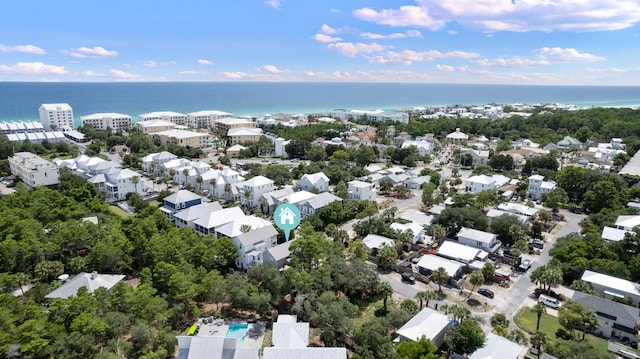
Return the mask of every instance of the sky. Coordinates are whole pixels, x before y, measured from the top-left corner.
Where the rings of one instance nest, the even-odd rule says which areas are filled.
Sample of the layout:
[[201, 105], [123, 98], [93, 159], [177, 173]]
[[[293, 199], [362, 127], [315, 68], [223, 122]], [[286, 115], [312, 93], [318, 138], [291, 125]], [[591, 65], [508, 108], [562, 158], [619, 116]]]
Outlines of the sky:
[[3, 2], [0, 14], [0, 81], [75, 82], [161, 81], [358, 82], [463, 83], [556, 85], [640, 85], [640, 0], [260, 0], [21, 0]]

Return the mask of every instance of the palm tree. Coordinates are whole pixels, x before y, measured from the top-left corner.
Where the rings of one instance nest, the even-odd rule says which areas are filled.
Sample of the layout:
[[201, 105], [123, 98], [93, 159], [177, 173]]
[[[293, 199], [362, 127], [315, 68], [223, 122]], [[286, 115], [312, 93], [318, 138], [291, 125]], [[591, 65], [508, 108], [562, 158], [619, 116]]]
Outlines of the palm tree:
[[428, 291], [421, 291], [416, 294], [414, 297], [420, 301], [420, 310], [424, 309], [423, 308], [423, 301], [426, 302], [426, 307], [430, 306], [429, 305], [429, 301], [437, 299], [437, 295], [435, 292], [426, 290]]
[[249, 204], [249, 199], [251, 196], [251, 191], [247, 189], [247, 190], [244, 191], [244, 196], [246, 200], [246, 205], [247, 207], [251, 206]]
[[211, 186], [211, 194], [214, 195], [218, 195], [216, 194], [215, 193], [215, 188], [217, 181], [215, 178], [211, 178], [209, 181], [209, 183]]
[[536, 331], [539, 331], [539, 328], [542, 315], [546, 313], [546, 306], [543, 304], [539, 302], [531, 308], [532, 312], [536, 313], [537, 317], [537, 320]]
[[224, 187], [224, 191], [226, 195], [228, 201], [229, 199], [230, 201], [229, 195], [231, 191], [231, 184], [227, 183], [226, 183]]
[[540, 331], [536, 331], [530, 338], [530, 342], [537, 350], [537, 357], [540, 358], [541, 348], [542, 346], [547, 344], [548, 340], [548, 338], [546, 334], [545, 333]]
[[198, 183], [199, 189], [200, 190], [202, 190], [202, 185], [203, 179], [201, 175], [198, 175], [196, 178], [196, 182]]
[[443, 267], [439, 267], [431, 274], [431, 278], [434, 282], [438, 284], [438, 292], [442, 294], [442, 291], [441, 286], [446, 283], [447, 283], [450, 277], [445, 268]]
[[174, 179], [175, 173], [176, 175], [176, 170], [174, 169], [170, 169], [169, 173], [171, 181], [175, 180]]
[[139, 182], [139, 176], [133, 176], [131, 180], [135, 187], [135, 192], [138, 193], [137, 189], [137, 185]]
[[183, 169], [182, 173], [184, 176], [184, 183], [182, 184], [186, 185], [188, 176], [189, 174], [189, 169], [185, 169], [187, 168]]
[[378, 284], [377, 288], [377, 292], [383, 296], [383, 309], [386, 316], [387, 310], [387, 301], [389, 297], [393, 294], [393, 289], [389, 283], [383, 281]]
[[14, 274], [14, 279], [17, 283], [20, 288], [23, 298], [24, 296], [24, 289], [23, 285], [27, 284], [29, 280], [29, 276], [25, 273], [21, 272]]
[[472, 289], [469, 295], [469, 298], [477, 286], [482, 285], [485, 281], [485, 280], [484, 276], [481, 271], [477, 271], [472, 272], [469, 278], [470, 283], [473, 285]]

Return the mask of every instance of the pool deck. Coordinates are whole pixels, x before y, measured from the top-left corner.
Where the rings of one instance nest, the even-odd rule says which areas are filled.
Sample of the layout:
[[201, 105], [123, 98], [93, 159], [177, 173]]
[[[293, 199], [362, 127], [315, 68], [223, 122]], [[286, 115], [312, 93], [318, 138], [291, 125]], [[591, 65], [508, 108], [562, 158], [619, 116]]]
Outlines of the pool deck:
[[[200, 326], [198, 333], [198, 336], [203, 336], [226, 337], [230, 325], [235, 323], [238, 324], [245, 324], [248, 322], [236, 321], [232, 322], [221, 319], [213, 319], [210, 324], [208, 320], [200, 319], [196, 324]], [[242, 348], [251, 349], [260, 349], [262, 346], [266, 329], [266, 322], [257, 322], [255, 323], [248, 323], [246, 335], [243, 341]]]

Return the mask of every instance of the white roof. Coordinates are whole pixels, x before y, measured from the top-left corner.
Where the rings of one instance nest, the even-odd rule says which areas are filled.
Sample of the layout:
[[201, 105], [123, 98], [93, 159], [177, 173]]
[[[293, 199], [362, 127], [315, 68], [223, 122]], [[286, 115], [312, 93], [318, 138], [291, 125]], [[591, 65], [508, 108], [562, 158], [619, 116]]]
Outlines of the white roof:
[[539, 210], [537, 208], [515, 203], [508, 202], [506, 203], [502, 203], [498, 205], [498, 209], [506, 212], [524, 215], [530, 217], [535, 215]]
[[316, 194], [306, 191], [302, 191], [294, 192], [279, 199], [279, 200], [283, 202], [286, 201], [291, 204], [301, 204], [315, 197], [317, 195]]
[[469, 136], [460, 131], [460, 130], [458, 127], [455, 132], [450, 133], [445, 137], [448, 139], [461, 139], [465, 140], [468, 139]]
[[252, 178], [243, 182], [243, 186], [254, 187], [265, 185], [270, 185], [274, 183], [274, 181], [266, 177], [260, 175]]
[[343, 199], [328, 192], [323, 192], [306, 201], [306, 204], [315, 209], [322, 208], [331, 203], [335, 201], [341, 201]]
[[459, 272], [464, 265], [458, 262], [434, 255], [423, 255], [417, 264], [419, 268], [420, 267], [433, 271], [437, 270], [439, 267], [443, 267], [450, 276], [452, 276]]
[[217, 202], [210, 202], [206, 203], [202, 203], [198, 205], [192, 206], [180, 211], [175, 214], [175, 218], [180, 219], [186, 222], [189, 222], [199, 218], [208, 216], [212, 213], [223, 209], [221, 205]]
[[198, 200], [202, 200], [203, 197], [196, 194], [190, 191], [186, 190], [180, 190], [164, 198], [164, 201], [171, 203], [184, 203], [189, 201]]
[[143, 121], [137, 122], [137, 125], [143, 127], [152, 127], [163, 126], [167, 126], [171, 127], [171, 126], [175, 127], [177, 125], [174, 123], [169, 121], [163, 120], [149, 120], [147, 121]]
[[483, 175], [475, 175], [477, 176], [468, 177], [467, 182], [477, 183], [484, 184], [493, 184], [495, 183], [495, 179], [491, 176]]
[[125, 275], [99, 274], [96, 272], [91, 273], [81, 272], [73, 278], [65, 283], [60, 287], [45, 296], [45, 298], [53, 299], [58, 298], [66, 299], [72, 295], [76, 295], [79, 288], [84, 287], [91, 293], [95, 291], [96, 289], [104, 287], [108, 290], [120, 281], [124, 279]]
[[237, 128], [232, 128], [228, 130], [227, 135], [228, 136], [243, 136], [258, 135], [262, 135], [264, 131], [260, 128], [239, 127]]
[[368, 248], [371, 249], [375, 248], [379, 249], [384, 246], [393, 246], [395, 242], [394, 241], [394, 240], [383, 236], [372, 234], [368, 234], [363, 240], [364, 245]]
[[531, 180], [543, 181], [544, 180], [544, 176], [535, 174], [533, 175], [532, 175], [528, 178]]
[[239, 144], [237, 144], [228, 148], [227, 151], [240, 151], [247, 148], [248, 147], [243, 146]]
[[582, 280], [586, 282], [595, 284], [618, 291], [622, 293], [629, 294], [633, 296], [640, 296], [640, 285], [636, 283], [630, 281], [600, 273], [594, 272], [586, 269], [581, 278]]
[[322, 172], [318, 172], [316, 173], [310, 174], [306, 174], [302, 176], [301, 181], [306, 178], [310, 183], [315, 184], [321, 179], [327, 182], [329, 182], [329, 178]]
[[479, 348], [469, 356], [469, 359], [511, 359], [518, 358], [523, 348], [523, 346], [513, 342], [501, 336], [492, 333], [488, 333], [483, 347]]
[[635, 232], [626, 230], [609, 227], [604, 226], [601, 237], [606, 240], [611, 241], [615, 241], [615, 242], [623, 240], [626, 234], [628, 233], [632, 234]]
[[430, 340], [432, 340], [445, 330], [451, 321], [449, 317], [430, 308], [424, 308], [400, 328], [397, 332], [399, 335], [410, 340], [417, 341], [423, 336]]
[[147, 118], [166, 117], [186, 117], [186, 115], [184, 114], [171, 111], [156, 111], [158, 112], [153, 112], [142, 114], [139, 115], [140, 118]]
[[615, 223], [616, 226], [627, 228], [633, 228], [640, 225], [640, 215], [624, 215], [618, 217]]
[[178, 129], [172, 129], [163, 131], [151, 133], [151, 135], [167, 136], [168, 137], [180, 139], [184, 139], [198, 137], [208, 137], [208, 135], [204, 133]]
[[274, 347], [287, 348], [305, 348], [309, 343], [309, 323], [284, 321], [278, 321], [273, 323], [272, 336], [272, 343]]
[[423, 226], [430, 226], [433, 220], [433, 216], [431, 216], [421, 211], [412, 210], [404, 212], [401, 216], [400, 214], [400, 218], [414, 223]]
[[522, 223], [527, 223], [528, 219], [528, 217], [523, 215], [511, 213], [497, 209], [489, 209], [487, 212], [486, 216], [489, 218], [495, 218], [499, 217], [503, 215], [508, 215], [517, 217]]
[[226, 117], [224, 118], [220, 118], [215, 120], [216, 123], [220, 123], [229, 125], [230, 124], [243, 124], [252, 123], [252, 121], [247, 119], [241, 118]]
[[438, 255], [446, 257], [452, 259], [462, 261], [466, 263], [473, 261], [478, 255], [481, 250], [477, 248], [471, 247], [466, 245], [451, 241], [444, 241], [444, 242], [437, 251]]
[[82, 120], [93, 119], [114, 118], [126, 118], [131, 119], [131, 116], [125, 114], [115, 113], [96, 113], [88, 115], [82, 116], [81, 117]]
[[[216, 231], [223, 235], [233, 238], [237, 236], [240, 237], [249, 233], [255, 232], [255, 234], [260, 235], [262, 239], [277, 234], [277, 233], [269, 221], [250, 215], [251, 216], [242, 215], [234, 218], [230, 221], [220, 226], [216, 227]], [[241, 229], [244, 225], [250, 226], [252, 230], [244, 234]], [[273, 229], [273, 233], [267, 231], [264, 227], [270, 227]], [[215, 216], [217, 212], [213, 214]]]
[[41, 107], [48, 111], [50, 111], [71, 110], [70, 104], [66, 103], [52, 103], [48, 104], [42, 104]]
[[307, 359], [347, 359], [347, 353], [346, 348], [328, 347], [316, 347], [294, 348], [288, 348], [266, 347], [263, 353], [263, 359], [298, 359], [302, 358]]
[[390, 228], [398, 231], [401, 232], [409, 231], [410, 232], [415, 236], [419, 234], [419, 233], [425, 229], [422, 226], [412, 222], [405, 224], [395, 222], [390, 225]]
[[496, 238], [495, 234], [490, 233], [469, 228], [464, 227], [458, 232], [457, 237], [469, 238], [480, 242], [489, 244]]
[[225, 112], [217, 110], [204, 110], [202, 111], [192, 112], [187, 114], [187, 115], [192, 116], [208, 116], [212, 115], [223, 116], [232, 116], [232, 114], [230, 113]]
[[368, 188], [373, 186], [373, 184], [371, 183], [355, 180], [348, 182], [348, 186], [353, 187], [364, 188]]
[[267, 250], [273, 258], [277, 261], [284, 259], [290, 256], [290, 252], [289, 248], [291, 244], [295, 240], [292, 240], [288, 241], [270, 248]]
[[201, 217], [194, 221], [194, 224], [198, 225], [205, 228], [214, 228], [220, 226], [244, 215], [244, 213], [240, 207], [230, 207], [219, 211], [212, 212], [208, 215]]

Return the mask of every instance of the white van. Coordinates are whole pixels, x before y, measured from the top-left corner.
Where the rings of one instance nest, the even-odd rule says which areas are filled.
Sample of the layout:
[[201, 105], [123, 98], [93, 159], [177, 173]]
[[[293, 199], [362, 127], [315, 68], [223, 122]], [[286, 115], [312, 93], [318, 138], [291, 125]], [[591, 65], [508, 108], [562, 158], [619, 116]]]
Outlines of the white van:
[[542, 303], [552, 308], [556, 309], [561, 306], [561, 302], [559, 300], [549, 296], [541, 294], [538, 298], [538, 302]]

